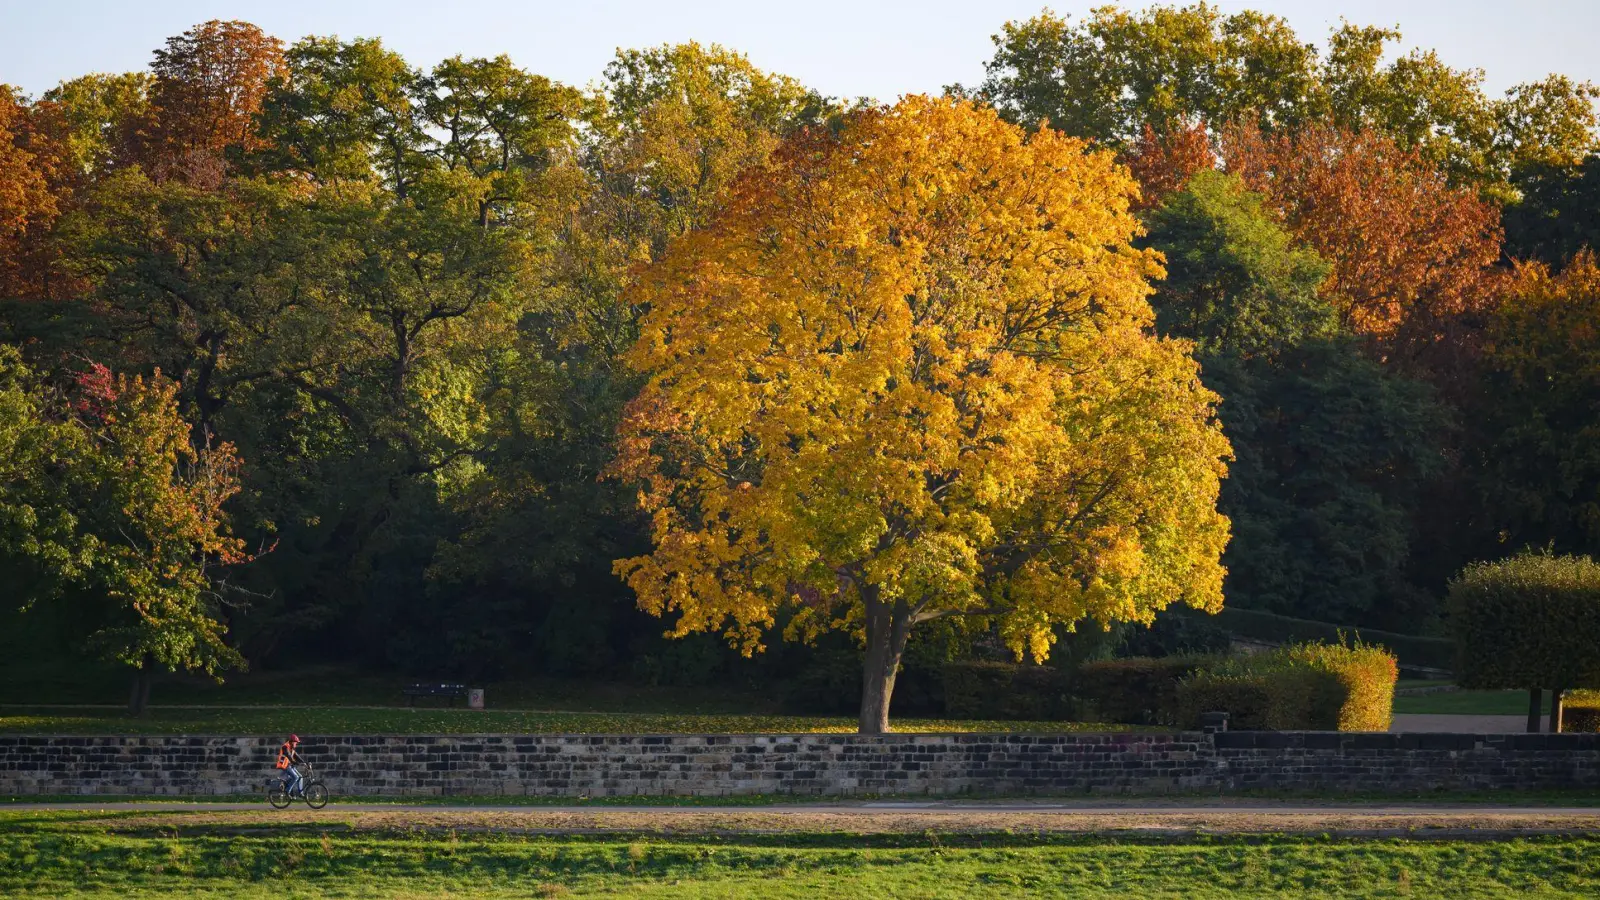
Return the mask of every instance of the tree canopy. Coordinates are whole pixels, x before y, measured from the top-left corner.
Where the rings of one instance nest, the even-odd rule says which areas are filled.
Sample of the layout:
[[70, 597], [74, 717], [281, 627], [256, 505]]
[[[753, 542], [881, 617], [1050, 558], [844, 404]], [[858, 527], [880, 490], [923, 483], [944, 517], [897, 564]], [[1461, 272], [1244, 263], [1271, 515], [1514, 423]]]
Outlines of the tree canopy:
[[798, 607], [789, 629], [803, 633], [841, 627], [864, 631], [868, 657], [860, 727], [881, 732], [906, 633], [919, 622], [954, 614], [992, 617], [1017, 655], [1046, 656], [1058, 622], [1144, 620], [1174, 601], [1209, 609], [1219, 605], [1227, 522], [1213, 508], [1227, 450], [1185, 344], [1149, 337], [1148, 278], [1160, 273], [1157, 256], [1133, 249], [1132, 183], [1108, 155], [1050, 131], [1030, 137], [971, 104], [910, 97], [892, 108], [853, 115], [837, 135], [810, 131], [787, 144], [773, 163], [749, 175], [714, 222], [674, 243], [635, 288], [650, 310], [629, 363], [651, 376], [622, 423], [616, 476], [641, 483], [641, 504], [652, 516], [655, 551], [617, 564], [649, 611], [676, 615], [676, 633], [720, 629], [752, 651], [785, 605]]

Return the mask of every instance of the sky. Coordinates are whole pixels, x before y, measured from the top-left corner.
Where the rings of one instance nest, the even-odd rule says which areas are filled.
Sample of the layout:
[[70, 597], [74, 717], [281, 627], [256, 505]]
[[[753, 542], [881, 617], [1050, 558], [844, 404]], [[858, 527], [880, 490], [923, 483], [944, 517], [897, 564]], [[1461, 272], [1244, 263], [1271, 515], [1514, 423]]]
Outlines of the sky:
[[[950, 83], [976, 84], [993, 49], [989, 38], [1008, 20], [1031, 18], [1045, 6], [1044, 0], [791, 0], [787, 2], [708, 0], [353, 0], [0, 0], [0, 80], [35, 96], [62, 80], [91, 72], [143, 69], [163, 39], [209, 19], [245, 19], [288, 41], [310, 34], [381, 38], [415, 65], [428, 66], [452, 55], [491, 56], [507, 53], [523, 68], [581, 87], [597, 80], [616, 49], [695, 40], [737, 48], [762, 68], [792, 76], [828, 95], [891, 100], [905, 93], [935, 93]], [[1214, 3], [1226, 13], [1249, 8], [1282, 15], [1307, 42], [1322, 43], [1341, 17], [1355, 23], [1399, 27], [1405, 47], [1435, 48], [1449, 66], [1482, 69], [1493, 92], [1555, 72], [1600, 83], [1600, 54], [1593, 49], [1600, 30], [1600, 0], [1258, 0]], [[1057, 13], [1078, 15], [1103, 2], [1056, 2], [1050, 4]]]

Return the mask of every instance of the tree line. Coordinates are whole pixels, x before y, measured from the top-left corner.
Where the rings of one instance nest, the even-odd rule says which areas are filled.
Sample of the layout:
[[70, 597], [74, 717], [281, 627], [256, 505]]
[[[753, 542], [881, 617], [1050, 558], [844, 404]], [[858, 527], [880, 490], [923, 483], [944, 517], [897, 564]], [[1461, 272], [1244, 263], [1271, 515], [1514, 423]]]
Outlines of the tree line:
[[[36, 97], [0, 90], [0, 564], [15, 622], [50, 620], [50, 638], [150, 672], [339, 658], [416, 673], [487, 677], [534, 673], [700, 680], [724, 677], [772, 634], [854, 633], [880, 649], [883, 716], [903, 652], [1045, 654], [1073, 628], [1151, 619], [1165, 604], [1232, 605], [1405, 632], [1437, 631], [1445, 581], [1466, 563], [1534, 546], [1590, 554], [1600, 542], [1600, 459], [1593, 448], [1600, 185], [1593, 86], [1557, 74], [1491, 97], [1477, 74], [1418, 51], [1384, 62], [1397, 32], [1345, 24], [1319, 48], [1272, 16], [1197, 5], [1007, 23], [981, 83], [891, 105], [826, 97], [722, 47], [688, 44], [619, 52], [594, 87], [565, 86], [500, 59], [453, 58], [422, 71], [373, 39], [280, 41], [243, 22], [207, 22], [167, 41], [144, 72], [74, 78]], [[762, 665], [791, 674], [818, 656], [771, 645]]]

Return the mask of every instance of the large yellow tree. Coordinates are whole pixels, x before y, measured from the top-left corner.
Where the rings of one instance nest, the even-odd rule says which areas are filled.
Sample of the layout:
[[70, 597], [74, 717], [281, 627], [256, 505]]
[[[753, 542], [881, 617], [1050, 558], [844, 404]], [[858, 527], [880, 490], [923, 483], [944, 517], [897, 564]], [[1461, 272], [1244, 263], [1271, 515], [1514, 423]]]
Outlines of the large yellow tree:
[[916, 624], [952, 614], [988, 618], [1020, 656], [1046, 657], [1058, 624], [1145, 620], [1170, 603], [1219, 608], [1228, 523], [1214, 505], [1229, 450], [1186, 344], [1152, 335], [1148, 279], [1161, 275], [1159, 255], [1132, 247], [1136, 186], [1111, 156], [1047, 128], [1030, 137], [989, 110], [958, 102], [911, 96], [893, 107], [852, 114], [836, 133], [816, 128], [788, 140], [768, 164], [744, 176], [712, 223], [676, 239], [631, 289], [649, 311], [628, 362], [650, 378], [621, 425], [614, 475], [640, 484], [639, 501], [653, 518], [654, 552], [615, 564], [648, 612], [675, 617], [674, 634], [720, 630], [751, 653], [781, 618], [791, 639], [847, 628], [866, 642], [860, 731], [884, 733], [896, 672], [908, 633]]

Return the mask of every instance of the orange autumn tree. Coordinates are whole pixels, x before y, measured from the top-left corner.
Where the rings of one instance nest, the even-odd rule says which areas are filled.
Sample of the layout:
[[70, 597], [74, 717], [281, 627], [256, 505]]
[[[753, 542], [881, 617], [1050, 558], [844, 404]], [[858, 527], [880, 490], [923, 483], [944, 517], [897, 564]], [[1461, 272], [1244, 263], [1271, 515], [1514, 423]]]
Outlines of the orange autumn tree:
[[286, 74], [282, 42], [248, 22], [211, 20], [167, 40], [165, 47], [154, 54], [148, 113], [132, 125], [123, 152], [157, 178], [179, 173], [187, 180], [208, 187], [221, 179], [225, 153], [231, 148], [250, 151], [266, 145], [255, 123], [272, 78]]
[[1219, 608], [1228, 522], [1215, 508], [1228, 446], [1213, 417], [1216, 397], [1201, 385], [1187, 343], [1153, 336], [1149, 279], [1161, 274], [1159, 255], [1133, 248], [1135, 184], [1110, 154], [1046, 128], [1030, 137], [989, 110], [958, 102], [910, 96], [895, 106], [850, 115], [837, 134], [815, 129], [788, 140], [769, 164], [746, 176], [711, 225], [685, 234], [639, 276], [630, 301], [649, 310], [627, 362], [650, 379], [626, 412], [612, 475], [640, 484], [639, 501], [651, 517], [654, 552], [615, 563], [647, 612], [677, 616], [671, 634], [721, 630], [748, 654], [781, 619], [790, 639], [842, 628], [865, 641], [861, 732], [884, 733], [898, 665], [911, 628], [944, 616], [978, 616], [993, 622], [1017, 656], [1046, 657], [1058, 626], [1150, 619], [1175, 601], [1210, 610]]
[[1331, 272], [1321, 288], [1350, 330], [1375, 338], [1383, 353], [1403, 362], [1433, 359], [1456, 353], [1454, 329], [1462, 315], [1481, 311], [1487, 305], [1489, 267], [1498, 259], [1501, 235], [1498, 209], [1469, 188], [1451, 186], [1443, 169], [1381, 135], [1320, 126], [1270, 134], [1253, 125], [1225, 128], [1221, 139], [1225, 169], [1268, 198], [1290, 233], [1329, 263]]

